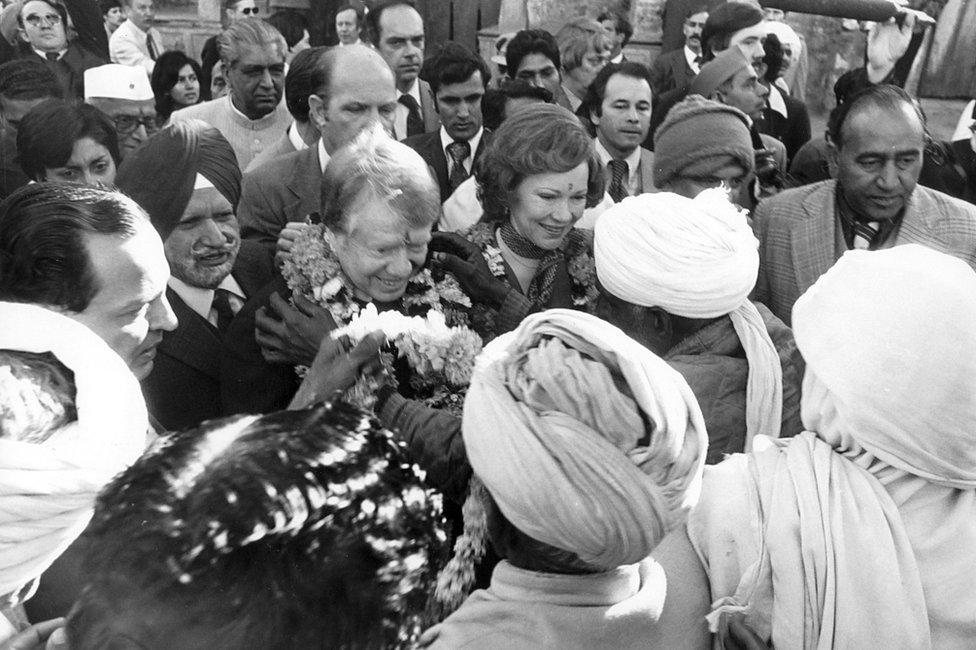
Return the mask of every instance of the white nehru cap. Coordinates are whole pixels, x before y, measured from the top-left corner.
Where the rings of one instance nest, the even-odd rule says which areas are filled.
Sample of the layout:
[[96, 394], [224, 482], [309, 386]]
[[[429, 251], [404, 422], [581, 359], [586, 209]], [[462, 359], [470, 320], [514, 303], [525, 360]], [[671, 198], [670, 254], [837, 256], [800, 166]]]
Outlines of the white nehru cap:
[[758, 243], [743, 213], [728, 200], [725, 190], [705, 190], [695, 200], [671, 193], [644, 194], [627, 198], [609, 209], [598, 218], [594, 230], [594, 253], [598, 279], [606, 291], [629, 303], [649, 307], [659, 307], [671, 314], [689, 318], [715, 318], [728, 314], [744, 348], [749, 365], [747, 389], [747, 451], [755, 434], [778, 437], [781, 424], [782, 396], [782, 366], [762, 316], [748, 298], [756, 282], [759, 266]]
[[106, 98], [138, 101], [153, 100], [154, 96], [145, 69], [117, 64], [107, 64], [85, 70], [84, 75], [84, 85], [85, 99], [96, 98]]

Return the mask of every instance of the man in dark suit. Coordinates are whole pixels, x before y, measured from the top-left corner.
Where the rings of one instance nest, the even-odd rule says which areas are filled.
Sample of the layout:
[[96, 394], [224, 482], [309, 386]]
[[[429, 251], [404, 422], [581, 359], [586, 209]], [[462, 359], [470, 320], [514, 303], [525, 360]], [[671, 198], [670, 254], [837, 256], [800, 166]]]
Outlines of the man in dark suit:
[[481, 104], [490, 74], [484, 61], [476, 54], [459, 44], [447, 42], [438, 53], [425, 61], [419, 77], [430, 85], [442, 125], [438, 131], [409, 137], [403, 142], [419, 153], [428, 165], [440, 188], [440, 197], [442, 204], [472, 172], [474, 164], [486, 147], [488, 135], [483, 127]]
[[393, 133], [399, 141], [411, 136], [435, 131], [440, 124], [431, 89], [426, 81], [418, 78], [424, 58], [425, 40], [423, 19], [411, 0], [387, 0], [372, 8], [366, 15], [368, 34], [373, 45], [395, 74], [397, 102]]
[[194, 119], [168, 127], [131, 154], [120, 170], [116, 184], [147, 211], [162, 240], [170, 271], [166, 296], [179, 321], [175, 330], [163, 334], [152, 371], [142, 382], [149, 411], [166, 430], [175, 430], [229, 414], [221, 404], [220, 375], [222, 337], [247, 298], [258, 292], [274, 276], [271, 262], [256, 243], [242, 246], [235, 211], [240, 194], [240, 172], [231, 146], [216, 129]]
[[17, 16], [22, 38], [29, 46], [24, 56], [44, 63], [57, 77], [66, 97], [84, 98], [84, 70], [106, 64], [105, 60], [81, 45], [80, 41], [68, 42], [66, 34], [67, 12], [64, 6], [54, 0], [30, 0], [23, 4]]
[[652, 88], [655, 98], [671, 90], [685, 91], [700, 68], [702, 61], [702, 52], [701, 33], [709, 14], [706, 8], [697, 6], [689, 9], [689, 13], [683, 24], [685, 43], [682, 47], [659, 55], [654, 61], [650, 68]]
[[378, 122], [391, 131], [396, 104], [396, 94], [393, 74], [384, 60], [373, 50], [361, 44], [325, 50], [313, 74], [311, 87], [316, 91], [309, 95], [309, 117], [322, 135], [317, 145], [282, 156], [244, 175], [238, 216], [244, 239], [256, 241], [264, 247], [269, 258], [273, 257], [279, 233], [290, 222], [304, 222], [310, 214], [319, 210], [322, 175], [332, 153], [355, 138], [363, 129]]
[[788, 95], [775, 83], [781, 73], [785, 54], [780, 40], [774, 33], [770, 33], [764, 44], [766, 53], [763, 59], [763, 71], [760, 82], [767, 87], [769, 92], [766, 98], [766, 104], [757, 120], [758, 131], [776, 138], [785, 145], [788, 165], [797, 152], [811, 138], [811, 126], [808, 112], [804, 103]]
[[760, 266], [754, 297], [789, 325], [794, 302], [849, 249], [875, 250], [910, 243], [922, 244], [958, 257], [976, 268], [976, 207], [918, 184], [925, 145], [924, 117], [908, 93], [892, 85], [876, 85], [849, 99], [838, 108], [829, 133], [830, 153], [836, 167], [835, 178], [783, 192], [759, 204], [754, 216], [754, 228], [760, 243]]

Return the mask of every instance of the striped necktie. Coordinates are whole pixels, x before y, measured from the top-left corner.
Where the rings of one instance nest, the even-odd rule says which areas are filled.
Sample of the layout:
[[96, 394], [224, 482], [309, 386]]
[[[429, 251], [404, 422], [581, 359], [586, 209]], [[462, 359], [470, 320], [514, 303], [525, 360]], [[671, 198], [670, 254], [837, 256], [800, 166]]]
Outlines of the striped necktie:
[[471, 155], [471, 147], [469, 142], [455, 141], [448, 145], [446, 149], [451, 159], [452, 163], [449, 179], [449, 184], [452, 191], [456, 190], [458, 186], [466, 180], [469, 175], [464, 165], [464, 161]]
[[853, 241], [852, 239], [853, 248], [857, 250], [871, 250], [874, 244], [880, 229], [880, 223], [876, 221], [869, 222], [865, 222], [854, 220], [853, 223]]
[[608, 190], [608, 192], [615, 203], [618, 203], [629, 194], [626, 187], [626, 180], [629, 175], [629, 164], [624, 160], [617, 160], [615, 159], [608, 162], [611, 172], [611, 181]]

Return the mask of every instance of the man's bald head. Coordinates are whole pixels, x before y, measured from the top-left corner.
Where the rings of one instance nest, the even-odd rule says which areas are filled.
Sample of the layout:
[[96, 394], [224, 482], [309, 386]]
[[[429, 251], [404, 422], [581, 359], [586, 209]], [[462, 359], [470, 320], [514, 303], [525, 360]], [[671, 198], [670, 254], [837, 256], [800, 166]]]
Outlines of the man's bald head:
[[330, 154], [355, 138], [363, 129], [378, 121], [391, 133], [397, 97], [393, 72], [382, 57], [372, 48], [357, 44], [340, 48], [331, 48], [323, 53], [312, 76], [311, 87], [315, 90], [309, 98], [310, 116], [322, 134], [323, 145]]

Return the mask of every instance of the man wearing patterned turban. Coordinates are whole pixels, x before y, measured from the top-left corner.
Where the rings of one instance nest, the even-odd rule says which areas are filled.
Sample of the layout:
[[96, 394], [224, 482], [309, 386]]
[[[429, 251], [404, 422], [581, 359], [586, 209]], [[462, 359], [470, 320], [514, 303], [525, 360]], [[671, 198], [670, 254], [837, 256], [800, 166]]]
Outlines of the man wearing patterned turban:
[[[437, 648], [480, 647], [638, 648], [674, 646], [656, 633], [667, 587], [657, 566], [644, 560], [669, 530], [680, 524], [697, 498], [707, 442], [701, 413], [686, 382], [660, 358], [613, 326], [582, 312], [555, 309], [528, 316], [514, 332], [495, 339], [480, 356], [464, 403], [463, 438], [476, 479], [465, 510], [465, 532], [438, 584], [438, 600], [451, 607], [470, 579], [471, 563], [488, 537], [504, 560], [494, 568], [490, 589], [474, 592], [455, 613], [425, 635], [420, 644]], [[705, 634], [705, 625], [689, 617], [683, 635]]]
[[267, 257], [248, 241], [242, 246], [235, 213], [240, 195], [241, 174], [233, 149], [220, 132], [200, 120], [189, 120], [167, 127], [128, 155], [118, 174], [117, 186], [145, 209], [164, 243], [165, 254], [171, 270], [166, 295], [180, 323], [175, 331], [167, 332], [159, 346], [154, 371], [142, 382], [150, 412], [167, 430], [178, 429], [225, 414], [220, 401], [220, 356], [222, 335], [247, 298], [271, 280], [273, 270]]
[[655, 352], [685, 377], [700, 402], [709, 435], [708, 463], [720, 462], [725, 454], [751, 449], [751, 438], [758, 434], [774, 437], [792, 436], [802, 429], [799, 417], [799, 387], [802, 371], [791, 332], [767, 309], [746, 299], [758, 275], [758, 244], [743, 214], [728, 201], [721, 189], [711, 189], [692, 199], [670, 193], [646, 194], [624, 200], [599, 217], [594, 230], [594, 249], [600, 296], [597, 313]]

